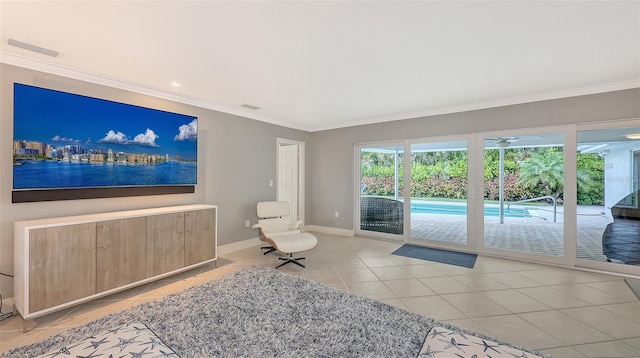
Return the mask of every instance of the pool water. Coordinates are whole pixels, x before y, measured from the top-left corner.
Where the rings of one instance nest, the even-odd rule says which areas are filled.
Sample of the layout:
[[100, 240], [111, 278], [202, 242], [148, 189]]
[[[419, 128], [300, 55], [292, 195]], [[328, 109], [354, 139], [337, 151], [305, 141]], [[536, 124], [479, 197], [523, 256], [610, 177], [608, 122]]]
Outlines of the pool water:
[[[458, 204], [448, 203], [411, 203], [411, 212], [414, 213], [438, 214], [449, 215], [467, 215], [467, 206]], [[523, 218], [529, 218], [531, 216], [526, 208], [510, 208], [508, 211], [506, 205], [505, 206], [504, 217]], [[499, 207], [495, 206], [484, 206], [484, 216], [495, 217], [499, 217]]]

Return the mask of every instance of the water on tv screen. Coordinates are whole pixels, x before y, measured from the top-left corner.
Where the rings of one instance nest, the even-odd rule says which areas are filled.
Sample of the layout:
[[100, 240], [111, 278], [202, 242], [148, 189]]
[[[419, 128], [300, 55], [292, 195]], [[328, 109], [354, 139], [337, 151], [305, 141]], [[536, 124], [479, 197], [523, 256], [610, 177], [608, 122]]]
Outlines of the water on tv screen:
[[13, 193], [13, 202], [76, 199], [98, 197], [163, 194], [193, 192], [197, 177], [197, 117], [190, 116], [16, 83], [14, 89]]

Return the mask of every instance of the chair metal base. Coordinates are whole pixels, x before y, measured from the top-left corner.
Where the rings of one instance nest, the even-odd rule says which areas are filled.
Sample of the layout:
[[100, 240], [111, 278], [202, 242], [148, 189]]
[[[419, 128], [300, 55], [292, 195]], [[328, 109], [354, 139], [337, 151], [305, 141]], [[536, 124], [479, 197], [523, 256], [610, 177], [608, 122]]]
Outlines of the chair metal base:
[[279, 260], [281, 260], [286, 261], [277, 266], [276, 267], [277, 270], [280, 267], [289, 263], [293, 263], [303, 268], [304, 269], [306, 269], [306, 267], [298, 261], [306, 259], [304, 258], [306, 257], [292, 258], [293, 254], [290, 253], [288, 258], [279, 258]]
[[269, 253], [273, 252], [277, 250], [275, 247], [271, 246], [263, 246], [265, 247], [261, 247], [261, 249], [265, 249], [268, 250], [264, 252], [263, 255], [265, 255]]

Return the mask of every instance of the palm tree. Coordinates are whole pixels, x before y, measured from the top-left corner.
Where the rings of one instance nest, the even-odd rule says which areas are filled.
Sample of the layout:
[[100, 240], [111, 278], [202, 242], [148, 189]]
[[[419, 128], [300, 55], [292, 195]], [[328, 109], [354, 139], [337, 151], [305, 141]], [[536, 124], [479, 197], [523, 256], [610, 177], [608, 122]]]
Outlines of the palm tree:
[[[557, 199], [562, 195], [564, 187], [564, 156], [562, 152], [551, 151], [553, 152], [546, 152], [538, 153], [526, 159], [521, 163], [518, 181], [522, 185], [535, 187], [542, 184], [546, 195], [551, 196]], [[579, 185], [584, 191], [594, 186], [594, 182], [586, 170], [582, 168], [577, 168], [577, 181]]]

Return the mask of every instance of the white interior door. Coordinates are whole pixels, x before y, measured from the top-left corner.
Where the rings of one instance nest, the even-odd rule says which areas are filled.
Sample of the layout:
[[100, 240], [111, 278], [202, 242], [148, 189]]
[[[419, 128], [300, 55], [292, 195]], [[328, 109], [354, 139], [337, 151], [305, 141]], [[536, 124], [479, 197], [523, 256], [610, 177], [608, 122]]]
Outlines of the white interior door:
[[304, 143], [282, 139], [278, 139], [278, 145], [277, 192], [277, 200], [289, 202], [291, 211], [290, 218], [292, 222], [298, 220], [304, 221], [304, 196], [303, 192], [304, 188], [303, 174], [304, 162]]

